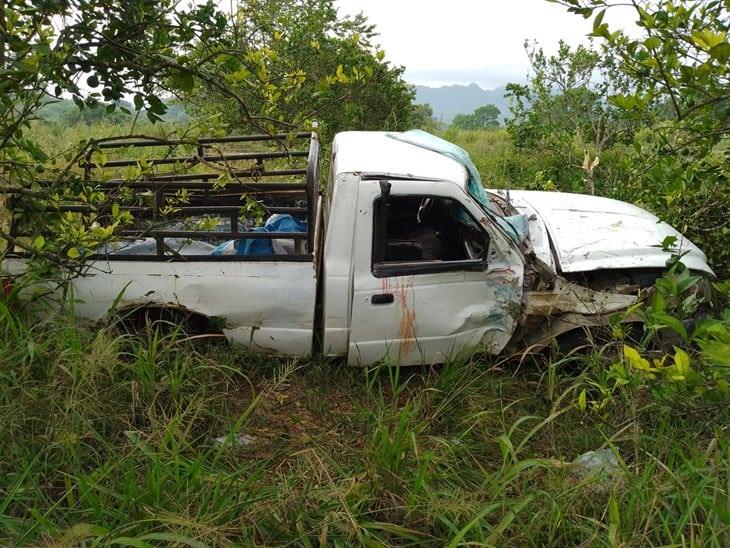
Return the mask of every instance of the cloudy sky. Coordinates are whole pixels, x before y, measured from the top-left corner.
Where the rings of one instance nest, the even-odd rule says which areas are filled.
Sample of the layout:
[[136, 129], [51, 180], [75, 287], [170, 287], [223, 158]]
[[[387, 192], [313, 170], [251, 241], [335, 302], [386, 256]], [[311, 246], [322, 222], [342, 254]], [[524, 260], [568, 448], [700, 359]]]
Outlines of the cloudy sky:
[[[362, 12], [376, 25], [380, 35], [379, 41], [391, 61], [406, 67], [406, 78], [410, 83], [436, 86], [456, 83], [465, 84], [475, 82], [487, 90], [511, 81], [523, 80], [528, 70], [528, 64], [523, 45], [525, 39], [535, 39], [549, 51], [553, 51], [560, 38], [571, 44], [585, 43], [591, 28], [590, 20], [568, 13], [564, 7], [541, 0], [337, 0], [338, 10], [342, 15]], [[609, 12], [605, 20], [613, 27], [631, 30], [634, 18], [630, 10]]]

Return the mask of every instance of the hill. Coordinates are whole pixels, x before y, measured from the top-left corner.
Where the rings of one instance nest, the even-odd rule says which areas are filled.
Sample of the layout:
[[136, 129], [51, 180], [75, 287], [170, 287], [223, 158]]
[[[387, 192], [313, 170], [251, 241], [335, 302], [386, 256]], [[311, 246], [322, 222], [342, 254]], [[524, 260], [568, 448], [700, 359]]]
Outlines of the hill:
[[492, 90], [485, 90], [473, 82], [467, 86], [463, 85], [454, 85], [438, 87], [432, 87], [420, 85], [416, 86], [416, 103], [428, 103], [433, 108], [434, 118], [445, 123], [450, 123], [454, 116], [458, 114], [469, 114], [482, 105], [493, 104], [499, 108], [503, 118], [509, 113], [508, 102], [504, 95], [506, 90], [503, 86]]

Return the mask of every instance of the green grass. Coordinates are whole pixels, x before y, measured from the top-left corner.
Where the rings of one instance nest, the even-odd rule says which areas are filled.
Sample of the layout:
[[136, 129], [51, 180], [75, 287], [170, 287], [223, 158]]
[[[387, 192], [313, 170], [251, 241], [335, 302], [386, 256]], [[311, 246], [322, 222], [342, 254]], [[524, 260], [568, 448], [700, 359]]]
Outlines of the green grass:
[[[226, 135], [225, 129], [201, 121], [195, 124], [158, 123], [153, 125], [144, 118], [134, 123], [115, 123], [104, 121], [92, 124], [63, 125], [59, 123], [34, 122], [27, 132], [28, 137], [42, 143], [50, 158], [47, 167], [65, 168], [67, 163], [87, 139], [103, 139], [133, 134], [162, 139], [172, 139], [193, 140], [200, 136], [208, 137]], [[182, 157], [196, 154], [195, 146], [190, 145], [171, 148], [167, 146], [106, 149], [104, 160], [133, 159], [145, 159], [167, 157]], [[255, 142], [251, 143], [219, 144], [208, 150], [209, 155], [233, 150], [240, 151], [268, 150], [272, 146]], [[92, 177], [101, 178], [117, 178], [133, 179], [140, 176], [137, 168], [124, 167], [92, 171]], [[304, 161], [300, 159], [275, 159], [267, 161], [267, 169], [274, 169], [278, 167], [300, 167]], [[209, 172], [213, 169], [222, 170], [223, 164], [212, 163], [208, 165], [187, 166], [186, 172]], [[178, 172], [183, 168], [178, 165], [161, 165], [154, 168], [155, 173]], [[231, 161], [228, 165], [234, 168], [250, 167], [252, 161]], [[304, 141], [300, 140], [289, 144], [289, 148], [300, 149], [309, 145]], [[97, 162], [101, 159], [98, 153], [91, 158]], [[78, 174], [83, 170], [79, 167], [75, 167]]]
[[[674, 407], [660, 404], [643, 393], [625, 393], [598, 414], [578, 411], [575, 396], [604, 364], [597, 357], [563, 358], [546, 369], [535, 364], [495, 363], [480, 359], [433, 368], [359, 370], [337, 362], [264, 359], [218, 340], [186, 341], [182, 333], [122, 336], [110, 328], [80, 324], [65, 312], [24, 319], [0, 304], [0, 416], [0, 542], [14, 544], [212, 545], [217, 544], [411, 544], [441, 546], [475, 542], [490, 545], [671, 545], [724, 546], [729, 540], [728, 408], [679, 399]], [[603, 447], [617, 448], [623, 466], [613, 483], [581, 476], [569, 462], [583, 452]], [[255, 437], [252, 445], [216, 444], [213, 439], [239, 433]]]
[[523, 188], [531, 186], [540, 167], [539, 162], [525, 154], [520, 154], [516, 151], [510, 140], [506, 129], [486, 130], [457, 130], [452, 128], [444, 132], [443, 137], [467, 150], [482, 176], [483, 184], [488, 188]]

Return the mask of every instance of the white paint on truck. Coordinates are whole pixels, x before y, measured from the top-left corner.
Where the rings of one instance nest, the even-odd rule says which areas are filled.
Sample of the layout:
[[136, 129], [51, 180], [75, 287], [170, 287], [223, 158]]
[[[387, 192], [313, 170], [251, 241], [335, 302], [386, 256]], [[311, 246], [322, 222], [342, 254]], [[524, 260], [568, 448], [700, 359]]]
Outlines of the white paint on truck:
[[[683, 263], [692, 270], [713, 274], [704, 253], [680, 232], [650, 213], [634, 205], [608, 198], [568, 193], [532, 191], [510, 191], [509, 196], [514, 206], [522, 213], [536, 215], [549, 234], [558, 263], [560, 272], [582, 272], [603, 269], [664, 268], [669, 255], [661, 247], [660, 243], [668, 236], [676, 238], [676, 251], [681, 254]], [[541, 257], [549, 254], [549, 242], [540, 234], [533, 238], [533, 245]], [[498, 191], [502, 196], [506, 196], [505, 191]], [[531, 226], [531, 237], [535, 235]]]
[[[71, 280], [75, 311], [79, 315], [94, 321], [104, 319], [113, 306], [120, 312], [146, 305], [185, 309], [210, 318], [222, 318], [224, 334], [233, 341], [245, 345], [255, 352], [295, 355], [309, 355], [311, 351], [316, 287], [316, 278], [312, 263], [302, 262], [170, 262], [106, 260], [89, 262], [87, 273]], [[24, 265], [20, 259], [7, 259], [4, 266], [10, 274], [21, 271]]]
[[[381, 196], [377, 180], [360, 181], [355, 232], [354, 280], [348, 362], [353, 365], [372, 363], [382, 357], [385, 351], [390, 362], [406, 365], [422, 363], [439, 363], [474, 349], [485, 347], [489, 353], [497, 354], [505, 347], [516, 327], [522, 292], [523, 270], [522, 256], [512, 248], [511, 241], [488, 223], [480, 226], [491, 241], [488, 263], [475, 270], [465, 268], [444, 272], [430, 272], [376, 277], [373, 272], [373, 204]], [[434, 196], [458, 200], [476, 220], [484, 219], [484, 213], [463, 188], [446, 181], [408, 181], [392, 181], [391, 196]], [[377, 304], [372, 300], [375, 295], [393, 296], [390, 303]]]

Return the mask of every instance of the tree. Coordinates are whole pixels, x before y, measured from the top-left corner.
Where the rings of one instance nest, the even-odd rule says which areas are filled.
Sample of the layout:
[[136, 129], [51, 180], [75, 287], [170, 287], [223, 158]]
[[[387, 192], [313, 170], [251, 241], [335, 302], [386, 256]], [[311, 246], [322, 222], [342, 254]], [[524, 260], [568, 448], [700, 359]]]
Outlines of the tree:
[[[325, 140], [338, 131], [349, 129], [406, 129], [411, 119], [414, 89], [402, 79], [403, 67], [392, 67], [385, 59], [384, 53], [373, 45], [374, 29], [363, 16], [339, 17], [333, 0], [241, 0], [231, 26], [223, 33], [222, 42], [226, 45], [220, 59], [228, 86], [247, 103], [277, 119], [305, 128], [316, 119]], [[218, 113], [230, 127], [243, 131], [250, 128], [250, 121], [229, 94], [213, 88], [187, 93], [186, 98], [196, 105], [197, 113], [207, 115]], [[228, 57], [226, 52], [250, 51], [253, 43], [257, 53], [251, 58], [261, 64], [250, 68], [240, 61]], [[208, 53], [202, 45], [194, 59], [206, 58]], [[282, 91], [280, 82], [288, 82], [287, 90]]]
[[[549, 174], [566, 190], [585, 190], [594, 195], [596, 191], [596, 170], [600, 164], [603, 152], [618, 140], [627, 140], [633, 133], [632, 119], [609, 102], [609, 98], [629, 88], [628, 79], [619, 71], [609, 48], [598, 50], [583, 46], [572, 49], [561, 41], [556, 55], [547, 56], [539, 46], [526, 42], [525, 46], [531, 66], [531, 75], [528, 85], [508, 84], [508, 95], [512, 100], [511, 111], [513, 116], [507, 125], [511, 136], [517, 146], [542, 150], [546, 156], [554, 156], [555, 172]], [[583, 188], [573, 188], [574, 172], [579, 172], [583, 182]]]
[[[51, 98], [71, 97], [80, 110], [131, 111], [119, 101], [131, 97], [137, 116], [144, 114], [152, 123], [159, 121], [175, 96], [213, 98], [218, 102], [204, 125], [176, 137], [193, 141], [199, 131], [224, 130], [224, 122], [234, 122], [233, 127], [270, 133], [306, 128], [309, 120], [323, 117], [330, 132], [356, 122], [363, 127], [396, 127], [410, 115], [411, 88], [399, 77], [403, 70], [384, 62], [384, 54], [370, 45], [373, 30], [362, 17], [339, 21], [331, 1], [249, 0], [230, 18], [211, 1], [186, 7], [176, 0], [64, 0], [58, 1], [16, 0], [0, 4], [0, 140], [0, 195], [24, 196], [14, 202], [12, 217], [37, 231], [31, 239], [15, 239], [1, 226], [0, 236], [10, 247], [18, 247], [59, 264], [71, 264], [112, 236], [117, 227], [131, 218], [117, 206], [111, 224], [98, 226], [96, 208], [114, 199], [89, 185], [78, 166], [88, 153], [96, 153], [100, 140], [86, 139], [62, 152], [45, 150], [43, 144], [28, 138], [24, 132]], [[59, 215], [56, 208], [61, 201], [86, 201], [91, 212], [77, 215]]]
[[730, 153], [727, 146], [730, 124], [730, 4], [725, 0], [688, 0], [681, 2], [666, 0], [630, 0], [641, 33], [629, 35], [624, 32], [610, 29], [604, 18], [606, 11], [627, 4], [621, 0], [549, 0], [565, 6], [572, 12], [587, 18], [593, 17], [593, 35], [614, 52], [618, 68], [631, 82], [628, 88], [609, 97], [611, 104], [633, 118], [641, 119], [646, 129], [638, 133], [633, 145], [632, 161], [635, 167], [631, 179], [625, 186], [625, 198], [645, 204], [668, 220], [683, 224], [693, 240], [707, 250], [716, 268], [725, 273], [730, 272], [730, 249], [726, 243], [730, 233], [730, 219], [727, 214], [730, 201]]
[[[53, 213], [52, 201], [85, 192], [77, 170], [79, 159], [96, 144], [90, 140], [61, 154], [44, 150], [43, 145], [28, 138], [24, 132], [49, 99], [69, 95], [80, 109], [96, 107], [113, 113], [122, 97], [133, 96], [136, 110], [145, 109], [149, 119], [155, 121], [165, 112], [164, 93], [189, 88], [195, 78], [214, 88], [221, 84], [211, 63], [192, 66], [183, 63], [184, 54], [198, 42], [211, 43], [226, 25], [226, 18], [210, 3], [182, 10], [173, 0], [132, 0], [125, 2], [110, 0], [69, 0], [54, 2], [38, 2], [30, 0], [15, 0], [0, 4], [0, 70], [4, 71], [0, 89], [0, 195], [11, 191], [28, 199], [17, 202], [12, 214], [19, 219], [34, 217], [33, 225], [47, 235], [35, 238], [33, 245], [10, 237], [6, 230], [0, 230], [0, 237], [8, 243], [60, 261], [75, 258], [79, 249], [90, 248], [109, 232], [93, 227], [93, 219], [69, 218]], [[36, 182], [41, 176], [49, 181], [42, 193]]]
[[428, 104], [414, 104], [412, 110], [409, 125], [411, 128], [432, 129], [437, 125], [433, 118], [433, 108]]
[[470, 130], [494, 129], [499, 127], [499, 117], [501, 113], [499, 109], [494, 104], [489, 104], [476, 108], [472, 114], [467, 115], [463, 114], [459, 114], [455, 116], [452, 122], [452, 127], [459, 129]]

